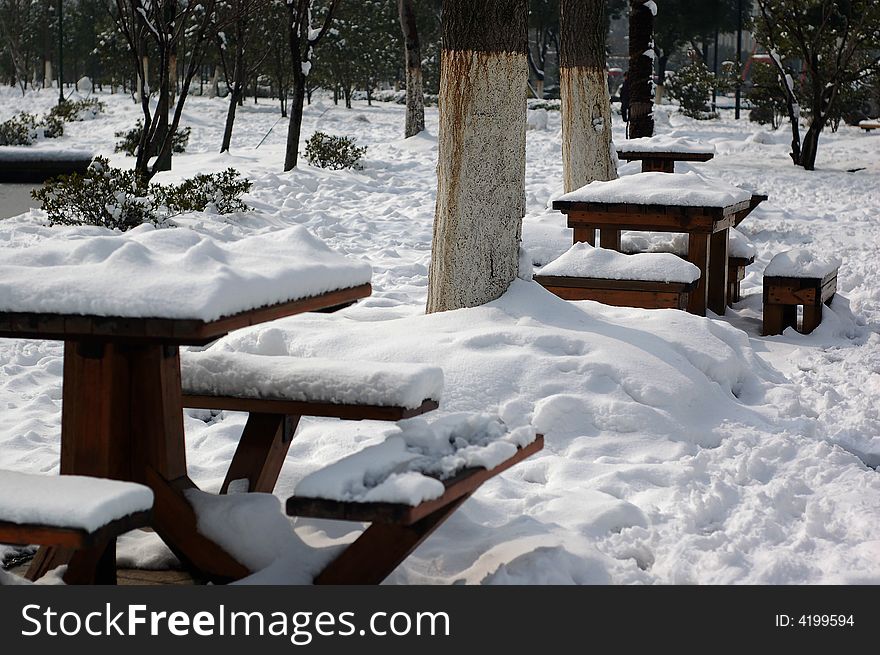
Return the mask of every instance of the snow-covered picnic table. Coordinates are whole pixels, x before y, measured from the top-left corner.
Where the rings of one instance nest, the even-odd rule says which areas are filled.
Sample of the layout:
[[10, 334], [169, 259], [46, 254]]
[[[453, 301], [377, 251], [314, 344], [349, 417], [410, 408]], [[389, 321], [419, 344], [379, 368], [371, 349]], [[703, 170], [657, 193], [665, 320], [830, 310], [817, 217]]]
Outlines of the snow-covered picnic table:
[[[153, 528], [188, 565], [212, 580], [229, 580], [249, 574], [248, 569], [197, 530], [197, 518], [183, 491], [196, 487], [187, 474], [184, 440], [179, 344], [205, 344], [235, 329], [306, 311], [338, 306], [370, 294], [371, 266], [335, 253], [300, 226], [223, 244], [184, 228], [158, 229], [142, 227], [124, 234], [98, 233], [80, 229], [62, 231], [55, 237], [17, 247], [0, 248], [0, 337], [50, 339], [65, 341], [60, 472], [144, 483], [154, 490]], [[45, 571], [63, 562], [64, 554], [39, 557]]]
[[674, 173], [675, 161], [689, 161], [704, 162], [713, 158], [715, 154], [715, 145], [701, 143], [682, 137], [673, 137], [665, 135], [628, 139], [615, 143], [618, 157], [627, 161], [642, 160], [642, 172], [659, 172]]
[[727, 304], [728, 233], [738, 214], [751, 206], [752, 193], [719, 180], [708, 179], [693, 172], [673, 175], [656, 171], [625, 176], [608, 182], [596, 181], [558, 198], [552, 207], [567, 214], [567, 225], [574, 230], [573, 242], [585, 242], [595, 245], [595, 229], [599, 230], [601, 247], [621, 251], [621, 230], [684, 233], [688, 235], [687, 259], [701, 271], [697, 287], [690, 295], [688, 312], [705, 315], [707, 307], [719, 315], [724, 315]]

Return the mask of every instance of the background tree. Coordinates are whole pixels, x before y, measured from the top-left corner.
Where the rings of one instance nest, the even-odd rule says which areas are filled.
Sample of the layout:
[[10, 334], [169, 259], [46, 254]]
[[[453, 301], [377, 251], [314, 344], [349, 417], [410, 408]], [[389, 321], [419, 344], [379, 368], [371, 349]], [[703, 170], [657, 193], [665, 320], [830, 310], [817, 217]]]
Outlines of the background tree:
[[289, 113], [289, 120], [284, 167], [284, 171], [288, 171], [296, 166], [298, 158], [298, 148], [302, 124], [303, 110], [305, 98], [305, 78], [311, 71], [313, 50], [325, 35], [330, 25], [338, 0], [331, 0], [319, 21], [321, 27], [316, 29], [312, 27], [313, 9], [314, 0], [288, 0], [288, 43], [291, 55], [292, 71], [291, 84], [292, 100]]
[[559, 56], [560, 0], [530, 0], [529, 15], [529, 35], [528, 60], [531, 72], [535, 79], [534, 94], [539, 99], [544, 99], [544, 89], [549, 61], [548, 54], [552, 52], [555, 57]]
[[[814, 169], [820, 135], [837, 110], [842, 91], [880, 74], [880, 60], [877, 53], [880, 30], [880, 4], [874, 0], [758, 0], [758, 15], [755, 21], [756, 38], [770, 53], [786, 98], [792, 130], [791, 155], [793, 162], [809, 171]], [[805, 107], [810, 124], [801, 143], [799, 131], [800, 107]], [[799, 86], [794, 83], [801, 73], [803, 80]]]
[[653, 27], [656, 5], [650, 0], [630, 0], [629, 45], [629, 59], [628, 80], [630, 99], [628, 134], [629, 138], [649, 137], [653, 135], [654, 124], [653, 117]]
[[525, 209], [526, 88], [528, 79], [527, 44], [527, 0], [444, 0], [443, 9], [438, 170], [438, 186], [429, 277], [427, 312], [435, 312], [480, 305], [499, 297], [517, 275], [521, 224]]
[[252, 80], [262, 66], [269, 52], [271, 45], [267, 40], [267, 29], [265, 12], [269, 4], [268, 0], [223, 0], [218, 6], [218, 10], [226, 13], [231, 28], [225, 32], [223, 38], [218, 38], [219, 54], [230, 92], [228, 97], [229, 103], [220, 152], [229, 151], [237, 106], [242, 102], [248, 80]]
[[405, 139], [414, 136], [425, 129], [424, 102], [421, 56], [421, 48], [419, 39], [417, 19], [413, 0], [398, 0], [399, 19], [405, 44], [406, 94]]
[[11, 65], [11, 84], [19, 86], [23, 96], [26, 92], [32, 68], [31, 53], [35, 35], [33, 30], [35, 14], [39, 7], [29, 0], [3, 0], [0, 4], [0, 35], [3, 41], [2, 53]]
[[605, 0], [561, 0], [560, 89], [562, 116], [562, 143], [564, 186], [567, 193], [595, 180], [609, 180], [618, 177], [611, 152], [611, 118], [606, 66], [606, 39]]

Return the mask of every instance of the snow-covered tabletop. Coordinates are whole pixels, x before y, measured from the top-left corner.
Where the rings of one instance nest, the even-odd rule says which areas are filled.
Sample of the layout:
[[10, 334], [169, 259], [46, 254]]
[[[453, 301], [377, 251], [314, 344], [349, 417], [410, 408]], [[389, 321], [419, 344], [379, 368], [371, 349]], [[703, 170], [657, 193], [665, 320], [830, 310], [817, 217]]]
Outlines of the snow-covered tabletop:
[[716, 152], [714, 145], [696, 141], [683, 137], [673, 137], [666, 135], [658, 135], [651, 137], [645, 137], [616, 141], [614, 145], [618, 153], [642, 153], [652, 155], [671, 153], [682, 155], [708, 155], [710, 159]]
[[0, 248], [0, 312], [139, 318], [193, 319], [207, 322], [257, 308], [311, 297], [332, 291], [369, 284], [372, 272], [369, 264], [337, 254], [300, 225], [228, 243], [220, 243], [186, 228], [158, 229], [145, 224], [126, 233], [98, 235], [71, 230], [37, 242]]
[[726, 208], [750, 201], [752, 194], [748, 191], [719, 180], [706, 178], [693, 172], [681, 174], [672, 174], [660, 172], [648, 172], [624, 176], [610, 181], [594, 181], [576, 190], [563, 195], [554, 202], [554, 207], [568, 203], [595, 203], [641, 205], [670, 205], [688, 207]]
[[775, 255], [764, 271], [764, 277], [817, 278], [821, 279], [834, 273], [840, 267], [840, 261], [835, 258], [817, 256], [805, 249], [793, 249]]
[[361, 503], [378, 502], [398, 503], [412, 506], [441, 497], [446, 489], [442, 481], [448, 479], [465, 469], [478, 467], [491, 470], [515, 455], [518, 449], [533, 443], [538, 438], [533, 427], [526, 425], [510, 427], [499, 418], [488, 414], [461, 413], [448, 415], [429, 422], [419, 417], [400, 422], [400, 432], [388, 437], [383, 443], [371, 446], [308, 475], [295, 487], [295, 497], [312, 498]]
[[43, 525], [84, 530], [91, 532], [113, 521], [137, 512], [149, 510], [153, 503], [153, 493], [149, 488], [139, 484], [106, 479], [71, 475], [53, 476], [26, 474], [0, 469], [0, 521], [22, 524]]
[[182, 383], [185, 394], [227, 396], [298, 401], [419, 408], [426, 399], [440, 401], [443, 385], [443, 372], [439, 367], [410, 363], [374, 362], [260, 355], [213, 349], [201, 352], [182, 352], [181, 357]]
[[614, 280], [637, 280], [663, 282], [675, 282], [689, 284], [699, 279], [700, 271], [698, 267], [671, 253], [655, 253], [625, 254], [608, 249], [594, 247], [586, 243], [576, 243], [564, 254], [540, 270], [541, 276], [581, 277]]

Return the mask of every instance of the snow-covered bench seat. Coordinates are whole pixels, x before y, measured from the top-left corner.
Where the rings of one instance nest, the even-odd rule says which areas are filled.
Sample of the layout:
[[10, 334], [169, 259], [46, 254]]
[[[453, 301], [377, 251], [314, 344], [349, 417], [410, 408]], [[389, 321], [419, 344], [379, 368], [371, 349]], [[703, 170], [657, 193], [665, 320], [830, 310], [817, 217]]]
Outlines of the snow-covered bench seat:
[[746, 267], [754, 262], [756, 254], [756, 248], [745, 235], [732, 227], [729, 232], [728, 247], [728, 305], [730, 306], [742, 299], [741, 292], [741, 283], [745, 276]]
[[183, 407], [250, 412], [247, 423], [221, 489], [224, 494], [234, 482], [235, 491], [268, 492], [273, 490], [298, 423], [302, 416], [328, 417], [352, 420], [396, 421], [420, 415], [438, 408], [443, 385], [443, 374], [441, 368], [420, 364], [357, 361], [261, 355], [221, 350], [209, 350], [200, 352], [181, 352]]
[[105, 479], [71, 475], [51, 476], [0, 470], [0, 543], [19, 545], [35, 544], [58, 547], [74, 553], [71, 557], [89, 565], [70, 568], [88, 570], [84, 579], [70, 579], [65, 575], [65, 583], [115, 583], [115, 540], [118, 535], [148, 525], [153, 503], [153, 493], [148, 487], [138, 484]]
[[596, 248], [586, 243], [576, 243], [564, 254], [544, 267], [533, 277], [537, 282], [559, 297], [569, 300], [592, 300], [610, 305], [651, 309], [668, 308], [686, 310], [690, 294], [695, 288], [701, 273], [696, 266], [670, 253], [646, 253], [627, 255], [608, 249]]
[[803, 306], [803, 317], [799, 332], [809, 335], [821, 322], [823, 304], [830, 304], [836, 291], [840, 262], [835, 259], [816, 257], [807, 250], [797, 249], [777, 254], [766, 267], [763, 282], [763, 335], [781, 334], [788, 326], [797, 329], [797, 306]]
[[874, 129], [880, 129], [880, 119], [876, 120], [863, 120], [859, 122], [859, 127], [865, 131], [865, 132], [869, 132]]
[[543, 448], [543, 437], [530, 426], [508, 427], [499, 417], [486, 414], [452, 414], [430, 423], [421, 418], [403, 422], [400, 432], [389, 437], [382, 443], [368, 447], [308, 475], [295, 487], [295, 495], [287, 500], [286, 511], [290, 516], [368, 522], [370, 526], [314, 579], [315, 584], [379, 584], [423, 541], [486, 481]]

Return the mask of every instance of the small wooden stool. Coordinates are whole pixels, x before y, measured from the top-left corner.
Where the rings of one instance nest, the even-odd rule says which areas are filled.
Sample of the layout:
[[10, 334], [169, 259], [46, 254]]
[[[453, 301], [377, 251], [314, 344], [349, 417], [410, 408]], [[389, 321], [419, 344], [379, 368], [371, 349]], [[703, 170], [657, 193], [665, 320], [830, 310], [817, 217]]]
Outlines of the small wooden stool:
[[687, 311], [690, 293], [696, 288], [697, 282], [688, 283], [678, 282], [663, 282], [640, 280], [613, 280], [583, 277], [535, 275], [533, 279], [552, 293], [566, 300], [593, 300], [607, 305], [650, 309], [669, 308]]
[[830, 304], [836, 291], [837, 285], [838, 268], [834, 267], [822, 277], [799, 277], [765, 276], [763, 291], [763, 335], [781, 334], [788, 326], [797, 329], [797, 305], [803, 305], [803, 319], [799, 332], [809, 335], [821, 322], [823, 304]]
[[730, 256], [728, 259], [728, 306], [732, 307], [734, 303], [742, 300], [741, 289], [741, 283], [745, 276], [745, 271], [746, 267], [754, 262], [755, 256], [747, 257], [734, 257]]

